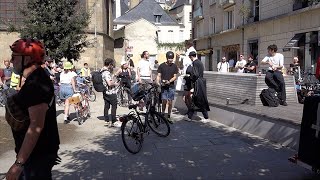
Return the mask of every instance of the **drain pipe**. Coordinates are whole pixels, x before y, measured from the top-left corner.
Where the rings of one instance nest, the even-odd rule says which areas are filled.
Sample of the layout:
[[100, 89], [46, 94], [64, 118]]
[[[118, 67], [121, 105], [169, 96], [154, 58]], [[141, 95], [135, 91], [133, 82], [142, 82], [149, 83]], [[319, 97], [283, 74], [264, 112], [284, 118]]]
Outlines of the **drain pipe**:
[[[241, 54], [245, 55], [244, 54], [244, 24], [245, 20], [243, 15], [242, 17], [242, 50]], [[244, 0], [242, 0], [242, 4], [244, 7]], [[248, 57], [248, 54], [247, 55]]]

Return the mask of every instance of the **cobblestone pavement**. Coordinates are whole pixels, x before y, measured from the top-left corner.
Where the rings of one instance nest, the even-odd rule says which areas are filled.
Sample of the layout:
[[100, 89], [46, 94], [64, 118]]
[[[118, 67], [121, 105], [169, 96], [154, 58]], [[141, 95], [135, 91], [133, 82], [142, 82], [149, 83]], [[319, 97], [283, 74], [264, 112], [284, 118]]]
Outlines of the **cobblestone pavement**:
[[[294, 151], [271, 143], [263, 139], [244, 133], [238, 131], [215, 122], [214, 117], [208, 122], [187, 122], [182, 120], [182, 116], [177, 114], [173, 116], [175, 122], [171, 127], [171, 134], [166, 138], [157, 137], [153, 132], [145, 138], [141, 152], [135, 155], [128, 153], [123, 146], [119, 128], [113, 128], [105, 127], [102, 120], [103, 108], [103, 101], [99, 94], [97, 102], [92, 103], [92, 118], [88, 120], [80, 126], [75, 122], [65, 125], [63, 122], [62, 108], [58, 108], [58, 117], [61, 140], [60, 156], [62, 160], [61, 164], [54, 167], [53, 173], [54, 179], [305, 179], [316, 178], [311, 172], [289, 162], [287, 158], [295, 153]], [[0, 135], [9, 137], [0, 137], [0, 159], [0, 179], [14, 161], [15, 155], [13, 151], [3, 147], [4, 142], [9, 146], [13, 146], [9, 136], [5, 133], [1, 132]], [[8, 131], [8, 127], [5, 123], [1, 123], [0, 131]], [[125, 108], [118, 108], [119, 115], [129, 111]]]

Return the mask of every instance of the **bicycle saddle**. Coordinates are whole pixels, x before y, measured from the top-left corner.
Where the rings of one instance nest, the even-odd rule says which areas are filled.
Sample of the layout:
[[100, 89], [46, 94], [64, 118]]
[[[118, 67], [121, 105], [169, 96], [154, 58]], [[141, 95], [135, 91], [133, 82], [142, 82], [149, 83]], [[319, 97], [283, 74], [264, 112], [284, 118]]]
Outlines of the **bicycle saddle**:
[[137, 105], [136, 104], [132, 104], [131, 106], [130, 104], [128, 108], [131, 109], [136, 109], [137, 107]]

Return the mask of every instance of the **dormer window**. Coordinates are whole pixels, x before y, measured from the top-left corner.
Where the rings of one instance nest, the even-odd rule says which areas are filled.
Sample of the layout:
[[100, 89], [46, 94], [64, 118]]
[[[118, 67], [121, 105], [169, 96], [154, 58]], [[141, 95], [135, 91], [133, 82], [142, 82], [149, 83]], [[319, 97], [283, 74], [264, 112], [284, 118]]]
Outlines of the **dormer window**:
[[155, 15], [155, 23], [161, 23], [160, 18], [161, 20], [161, 15]]

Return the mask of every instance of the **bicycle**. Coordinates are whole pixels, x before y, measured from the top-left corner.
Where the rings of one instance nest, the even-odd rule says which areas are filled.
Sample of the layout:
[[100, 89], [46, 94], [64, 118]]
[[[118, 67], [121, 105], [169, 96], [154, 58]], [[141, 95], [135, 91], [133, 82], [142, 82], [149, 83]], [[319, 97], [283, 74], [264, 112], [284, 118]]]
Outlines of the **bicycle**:
[[[151, 91], [156, 87], [154, 85], [146, 91], [142, 90], [134, 97], [134, 101], [139, 101], [144, 98], [146, 103], [146, 112], [144, 113], [137, 110], [138, 104], [129, 105], [129, 110], [134, 109], [126, 115], [120, 117], [119, 119], [122, 123], [121, 130], [122, 141], [124, 145], [128, 152], [135, 154], [141, 150], [143, 141], [144, 139], [143, 134], [149, 134], [150, 129], [156, 134], [161, 137], [167, 137], [170, 133], [170, 127], [168, 122], [164, 116], [161, 113], [157, 112], [155, 108], [152, 103]], [[142, 120], [142, 115], [144, 118], [144, 123]], [[130, 143], [130, 140], [133, 140], [133, 143]]]
[[80, 90], [80, 92], [72, 96], [69, 100], [70, 104], [74, 104], [75, 111], [76, 113], [76, 117], [79, 125], [82, 125], [85, 121], [85, 120], [91, 116], [90, 108], [89, 99], [85, 93], [85, 91], [84, 90]]
[[132, 99], [131, 95], [131, 91], [130, 88], [127, 87], [125, 83], [121, 82], [121, 78], [124, 78], [121, 75], [117, 77], [117, 83], [119, 83], [120, 84], [116, 87], [117, 89], [117, 102], [119, 106], [126, 107], [131, 104]]
[[94, 91], [93, 90], [93, 86], [91, 80], [88, 78], [83, 77], [79, 76], [77, 78], [77, 82], [78, 88], [84, 89], [89, 101], [92, 102], [94, 102], [96, 99], [96, 95]]

